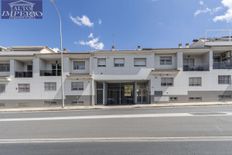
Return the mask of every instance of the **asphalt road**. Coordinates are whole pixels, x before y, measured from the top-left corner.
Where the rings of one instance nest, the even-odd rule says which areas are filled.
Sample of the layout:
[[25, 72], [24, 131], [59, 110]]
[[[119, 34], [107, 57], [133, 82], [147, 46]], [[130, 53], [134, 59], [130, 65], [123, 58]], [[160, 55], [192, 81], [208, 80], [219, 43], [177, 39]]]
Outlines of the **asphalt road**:
[[232, 106], [201, 106], [199, 107], [154, 108], [136, 109], [114, 109], [73, 111], [51, 112], [16, 112], [0, 113], [0, 154], [20, 155], [45, 154], [89, 154], [87, 155], [96, 154], [159, 154], [171, 154], [175, 155], [188, 154], [192, 155], [203, 154], [231, 154], [232, 150]]

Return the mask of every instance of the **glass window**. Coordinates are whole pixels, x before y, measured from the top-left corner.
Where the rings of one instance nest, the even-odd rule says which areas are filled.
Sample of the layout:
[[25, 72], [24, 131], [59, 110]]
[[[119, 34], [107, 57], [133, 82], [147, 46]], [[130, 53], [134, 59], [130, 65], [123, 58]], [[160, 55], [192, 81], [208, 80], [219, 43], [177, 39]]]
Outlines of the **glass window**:
[[160, 65], [172, 65], [172, 56], [160, 56]]
[[85, 61], [73, 61], [73, 70], [85, 70]]
[[163, 92], [161, 91], [155, 91], [154, 94], [156, 96], [162, 96], [163, 94]]
[[82, 82], [71, 82], [71, 90], [73, 91], [80, 90], [84, 90], [84, 83]]
[[114, 58], [114, 66], [117, 67], [124, 67], [125, 59], [123, 58]]
[[218, 84], [230, 84], [231, 82], [231, 76], [229, 75], [219, 75], [218, 78]]
[[146, 58], [134, 58], [134, 66], [137, 67], [145, 67], [146, 65]]
[[9, 72], [10, 70], [10, 64], [0, 64], [0, 72]]
[[44, 85], [44, 90], [47, 91], [56, 91], [56, 82], [45, 82]]
[[189, 80], [189, 86], [201, 86], [202, 85], [202, 81], [201, 83], [202, 80], [201, 77], [190, 77]]
[[189, 97], [189, 101], [202, 101], [202, 97]]
[[106, 67], [106, 58], [98, 58], [97, 61], [98, 67]]
[[173, 86], [174, 81], [172, 77], [165, 77], [161, 78], [161, 86]]
[[5, 91], [5, 89], [6, 85], [4, 84], [0, 84], [0, 93], [4, 93]]
[[30, 84], [18, 84], [18, 91], [19, 93], [24, 92], [30, 92]]

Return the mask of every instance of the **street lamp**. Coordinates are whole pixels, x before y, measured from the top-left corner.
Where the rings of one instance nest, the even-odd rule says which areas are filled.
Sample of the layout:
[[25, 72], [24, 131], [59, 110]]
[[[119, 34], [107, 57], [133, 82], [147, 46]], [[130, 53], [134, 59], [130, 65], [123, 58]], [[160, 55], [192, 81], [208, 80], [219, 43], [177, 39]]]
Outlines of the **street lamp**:
[[63, 42], [62, 27], [62, 20], [61, 16], [60, 11], [57, 6], [55, 2], [55, 0], [50, 0], [50, 1], [54, 7], [56, 11], [57, 15], [59, 19], [60, 37], [60, 46], [61, 62], [61, 89], [62, 103], [62, 107], [63, 109], [65, 105], [64, 98], [65, 98], [64, 91], [64, 85], [63, 81], [64, 83], [63, 79], [64, 81], [63, 75], [64, 69], [63, 65], [64, 67], [63, 62], [64, 62], [63, 53]]

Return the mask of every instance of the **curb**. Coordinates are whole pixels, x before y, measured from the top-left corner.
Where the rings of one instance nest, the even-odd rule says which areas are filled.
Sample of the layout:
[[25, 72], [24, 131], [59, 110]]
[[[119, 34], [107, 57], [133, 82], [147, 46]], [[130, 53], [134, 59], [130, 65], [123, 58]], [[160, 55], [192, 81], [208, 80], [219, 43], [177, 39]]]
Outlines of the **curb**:
[[199, 106], [211, 106], [228, 105], [232, 105], [232, 102], [205, 102], [203, 103], [166, 103], [162, 103], [143, 105], [137, 105], [113, 106], [72, 106], [63, 108], [59, 107], [47, 107], [29, 108], [12, 108], [0, 109], [0, 112], [32, 112], [49, 111], [61, 111], [80, 110], [87, 110], [108, 109], [130, 109], [149, 108], [169, 108], [174, 107]]

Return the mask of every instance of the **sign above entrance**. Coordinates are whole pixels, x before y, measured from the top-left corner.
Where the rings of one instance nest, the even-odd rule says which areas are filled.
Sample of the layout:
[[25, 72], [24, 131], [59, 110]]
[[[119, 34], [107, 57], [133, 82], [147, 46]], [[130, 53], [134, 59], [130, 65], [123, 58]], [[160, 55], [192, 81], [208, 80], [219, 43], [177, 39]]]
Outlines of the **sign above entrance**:
[[43, 13], [42, 0], [1, 0], [1, 18], [4, 19], [42, 19], [43, 15]]

